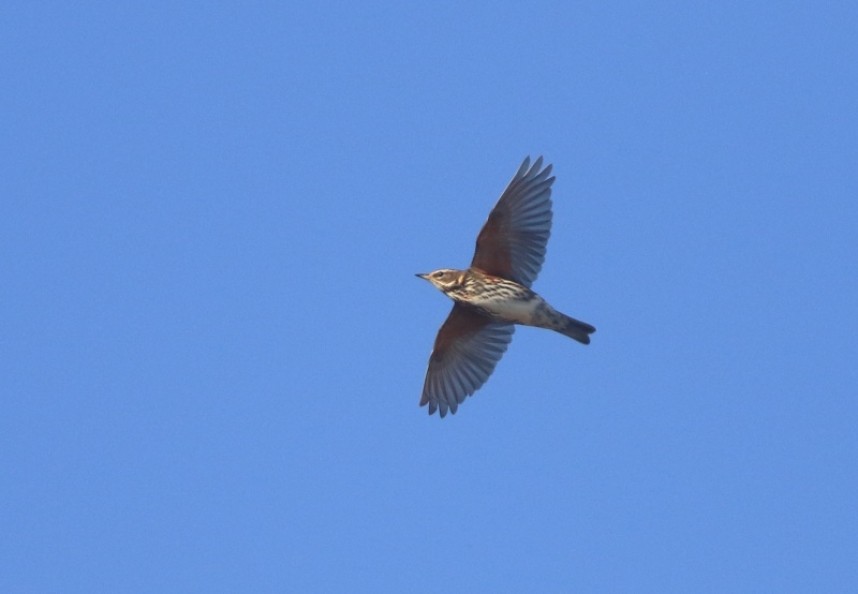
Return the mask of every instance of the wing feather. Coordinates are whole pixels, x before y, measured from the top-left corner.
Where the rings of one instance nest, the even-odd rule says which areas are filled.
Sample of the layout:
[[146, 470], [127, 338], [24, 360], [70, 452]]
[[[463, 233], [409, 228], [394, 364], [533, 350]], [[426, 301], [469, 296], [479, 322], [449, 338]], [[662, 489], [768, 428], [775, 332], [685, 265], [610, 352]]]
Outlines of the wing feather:
[[497, 276], [510, 279], [529, 287], [538, 276], [545, 258], [547, 244], [550, 234], [552, 218], [551, 186], [556, 178], [550, 176], [552, 165], [542, 168], [542, 157], [538, 158], [531, 167], [529, 156], [523, 162], [503, 193], [488, 218], [477, 239], [475, 253], [471, 266]]
[[455, 414], [459, 404], [481, 387], [489, 377], [511, 341], [514, 330], [513, 324], [497, 322], [473, 309], [457, 303], [440, 329], [430, 359], [420, 403], [421, 407], [428, 404], [429, 415], [439, 411], [442, 418], [449, 412]]

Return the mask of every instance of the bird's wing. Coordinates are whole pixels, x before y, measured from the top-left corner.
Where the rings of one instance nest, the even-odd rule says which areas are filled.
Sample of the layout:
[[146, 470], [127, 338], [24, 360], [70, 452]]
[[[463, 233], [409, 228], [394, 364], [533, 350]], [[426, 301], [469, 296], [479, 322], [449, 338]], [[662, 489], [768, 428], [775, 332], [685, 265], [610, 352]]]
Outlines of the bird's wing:
[[531, 167], [529, 156], [524, 161], [491, 212], [477, 239], [475, 253], [471, 266], [482, 270], [490, 274], [510, 279], [529, 287], [536, 278], [543, 264], [552, 221], [551, 187], [555, 178], [550, 176], [552, 165], [542, 168], [542, 157], [538, 158]]
[[457, 303], [440, 329], [429, 362], [420, 405], [429, 405], [429, 415], [440, 409], [440, 416], [444, 417], [448, 410], [455, 413], [459, 404], [483, 385], [489, 377], [511, 341], [514, 329], [512, 324], [495, 321], [477, 311]]

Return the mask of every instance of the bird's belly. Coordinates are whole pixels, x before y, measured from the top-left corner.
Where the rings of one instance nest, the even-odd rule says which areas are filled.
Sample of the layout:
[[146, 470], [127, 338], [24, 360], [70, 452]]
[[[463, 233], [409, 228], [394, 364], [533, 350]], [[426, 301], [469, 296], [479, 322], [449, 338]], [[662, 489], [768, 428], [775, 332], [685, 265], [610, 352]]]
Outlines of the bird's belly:
[[534, 314], [541, 300], [537, 297], [526, 300], [520, 299], [513, 299], [497, 301], [489, 300], [481, 301], [473, 303], [494, 317], [515, 323], [528, 325], [533, 322]]

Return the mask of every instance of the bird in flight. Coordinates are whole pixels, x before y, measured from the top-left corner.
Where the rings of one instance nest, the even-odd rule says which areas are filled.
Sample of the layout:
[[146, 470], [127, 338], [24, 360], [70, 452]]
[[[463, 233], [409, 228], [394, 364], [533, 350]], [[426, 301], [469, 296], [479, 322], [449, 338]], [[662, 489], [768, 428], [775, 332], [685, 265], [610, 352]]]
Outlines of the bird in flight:
[[515, 323], [555, 330], [583, 344], [589, 344], [594, 327], [557, 311], [530, 288], [543, 264], [552, 221], [551, 187], [555, 178], [550, 176], [552, 165], [543, 168], [541, 156], [531, 166], [529, 156], [523, 162], [494, 207], [477, 238], [475, 253], [469, 269], [441, 269], [416, 276], [426, 280], [454, 301], [453, 309], [438, 332], [430, 358], [420, 403], [427, 406], [430, 415], [438, 411], [443, 418], [449, 411], [455, 414], [459, 405], [486, 382], [511, 341]]

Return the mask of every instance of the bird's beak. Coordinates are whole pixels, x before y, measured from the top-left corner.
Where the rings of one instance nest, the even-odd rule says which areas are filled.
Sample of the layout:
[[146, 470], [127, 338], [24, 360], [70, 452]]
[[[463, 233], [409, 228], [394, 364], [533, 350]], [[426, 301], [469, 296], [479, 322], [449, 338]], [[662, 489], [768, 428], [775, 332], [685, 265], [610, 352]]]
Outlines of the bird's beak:
[[428, 280], [428, 273], [417, 273], [416, 276], [425, 280]]

